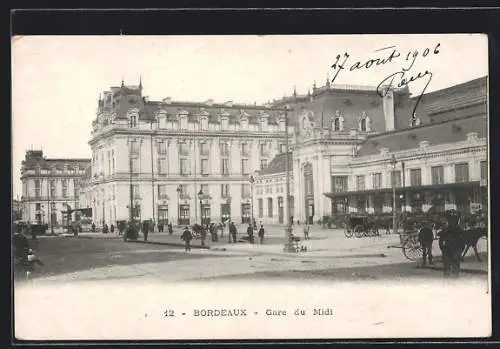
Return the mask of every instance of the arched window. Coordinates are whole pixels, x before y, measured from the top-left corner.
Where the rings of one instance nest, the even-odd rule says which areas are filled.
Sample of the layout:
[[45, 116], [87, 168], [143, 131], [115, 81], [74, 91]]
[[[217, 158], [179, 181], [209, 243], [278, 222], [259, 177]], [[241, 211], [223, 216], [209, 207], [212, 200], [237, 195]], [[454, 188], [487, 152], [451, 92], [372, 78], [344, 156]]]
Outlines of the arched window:
[[360, 131], [365, 132], [366, 132], [367, 128], [367, 122], [366, 118], [362, 118], [364, 119], [361, 119], [360, 124]]
[[137, 116], [136, 114], [132, 114], [130, 117], [130, 127], [137, 127]]

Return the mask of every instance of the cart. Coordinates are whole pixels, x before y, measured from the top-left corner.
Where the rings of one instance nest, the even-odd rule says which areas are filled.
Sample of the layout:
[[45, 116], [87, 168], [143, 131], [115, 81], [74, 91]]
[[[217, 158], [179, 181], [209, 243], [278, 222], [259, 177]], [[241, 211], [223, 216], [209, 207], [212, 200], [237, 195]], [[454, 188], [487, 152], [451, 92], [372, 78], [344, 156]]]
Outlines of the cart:
[[353, 235], [357, 238], [365, 237], [370, 236], [378, 236], [379, 232], [375, 220], [371, 217], [367, 215], [357, 214], [352, 214], [346, 217], [346, 221], [344, 225], [344, 233], [346, 237], [351, 238]]

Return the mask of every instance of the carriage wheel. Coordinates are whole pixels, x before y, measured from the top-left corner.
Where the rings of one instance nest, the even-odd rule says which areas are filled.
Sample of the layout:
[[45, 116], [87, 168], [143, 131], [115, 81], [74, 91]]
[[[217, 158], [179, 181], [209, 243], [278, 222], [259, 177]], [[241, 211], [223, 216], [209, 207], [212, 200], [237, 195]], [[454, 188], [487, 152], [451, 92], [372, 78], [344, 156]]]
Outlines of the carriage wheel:
[[365, 231], [364, 231], [362, 226], [360, 225], [358, 225], [354, 227], [354, 233], [356, 237], [356, 238], [360, 238], [364, 236], [365, 236]]
[[344, 227], [344, 235], [348, 238], [352, 238], [354, 233], [353, 229], [349, 227]]
[[406, 239], [403, 244], [403, 253], [406, 258], [411, 261], [416, 261], [422, 258], [422, 250], [420, 244], [412, 239]]

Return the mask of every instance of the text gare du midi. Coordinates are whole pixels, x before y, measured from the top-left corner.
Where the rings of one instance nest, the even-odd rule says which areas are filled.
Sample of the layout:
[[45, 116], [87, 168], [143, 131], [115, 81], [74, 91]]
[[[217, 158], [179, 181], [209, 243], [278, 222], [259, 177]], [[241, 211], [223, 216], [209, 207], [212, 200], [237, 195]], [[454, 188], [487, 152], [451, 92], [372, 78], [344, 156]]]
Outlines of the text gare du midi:
[[[191, 316], [200, 317], [239, 317], [253, 315], [259, 315], [259, 312], [249, 312], [248, 309], [238, 309], [194, 309]], [[298, 307], [297, 309], [290, 311], [282, 309], [267, 309], [262, 313], [268, 316], [280, 316], [295, 315], [297, 316], [311, 314], [315, 316], [329, 316], [334, 315], [333, 308], [314, 308], [311, 310], [307, 311]], [[167, 309], [164, 313], [164, 317], [175, 317], [175, 311], [171, 309]], [[187, 315], [183, 311], [182, 315]]]

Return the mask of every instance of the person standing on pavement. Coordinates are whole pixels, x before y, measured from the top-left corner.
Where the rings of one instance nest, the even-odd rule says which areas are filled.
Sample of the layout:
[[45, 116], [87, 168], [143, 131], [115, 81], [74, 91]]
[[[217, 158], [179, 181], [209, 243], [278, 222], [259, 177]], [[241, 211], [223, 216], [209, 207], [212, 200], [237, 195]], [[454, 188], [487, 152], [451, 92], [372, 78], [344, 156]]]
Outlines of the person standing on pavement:
[[110, 227], [110, 232], [113, 234], [115, 231], [115, 227], [112, 223]]
[[247, 229], [247, 233], [249, 242], [252, 244], [254, 244], [254, 232], [252, 224], [249, 224], [248, 228]]
[[[236, 244], [237, 230], [237, 229], [234, 223], [235, 222], [231, 222], [230, 227], [229, 226], [231, 236], [234, 244], [235, 242]], [[231, 242], [230, 240], [229, 242]]]
[[[169, 235], [172, 235], [173, 233], [173, 228], [171, 223], [169, 223], [168, 226], [168, 231]], [[162, 230], [163, 232], [163, 229]]]
[[422, 266], [426, 266], [427, 257], [429, 261], [429, 265], [433, 265], [432, 244], [433, 246], [434, 235], [431, 227], [429, 223], [424, 223], [419, 232], [418, 238], [422, 249], [423, 255]]
[[264, 237], [265, 231], [263, 226], [261, 223], [261, 226], [258, 232], [258, 235], [260, 240], [260, 244], [263, 244]]
[[185, 227], [185, 230], [184, 230], [182, 235], [181, 238], [185, 243], [185, 251], [191, 251], [190, 244], [190, 243], [192, 239], [192, 235], [188, 228], [189, 227]]
[[304, 224], [303, 228], [304, 238], [305, 240], [309, 240], [310, 239], [309, 235], [310, 227], [307, 223], [305, 224]]
[[459, 278], [460, 264], [461, 254], [464, 248], [463, 232], [458, 225], [459, 219], [458, 214], [453, 210], [447, 211], [447, 227], [438, 233], [439, 239], [439, 246], [442, 252], [442, 259], [444, 271], [444, 278]]
[[146, 221], [144, 221], [142, 227], [142, 229], [144, 237], [144, 242], [147, 242], [149, 231], [149, 223]]
[[201, 242], [201, 246], [205, 246], [205, 242], [207, 233], [207, 228], [202, 225], [199, 226], [200, 232]]
[[108, 225], [105, 223], [103, 227], [103, 231], [102, 229], [103, 234], [108, 234], [109, 230]]

